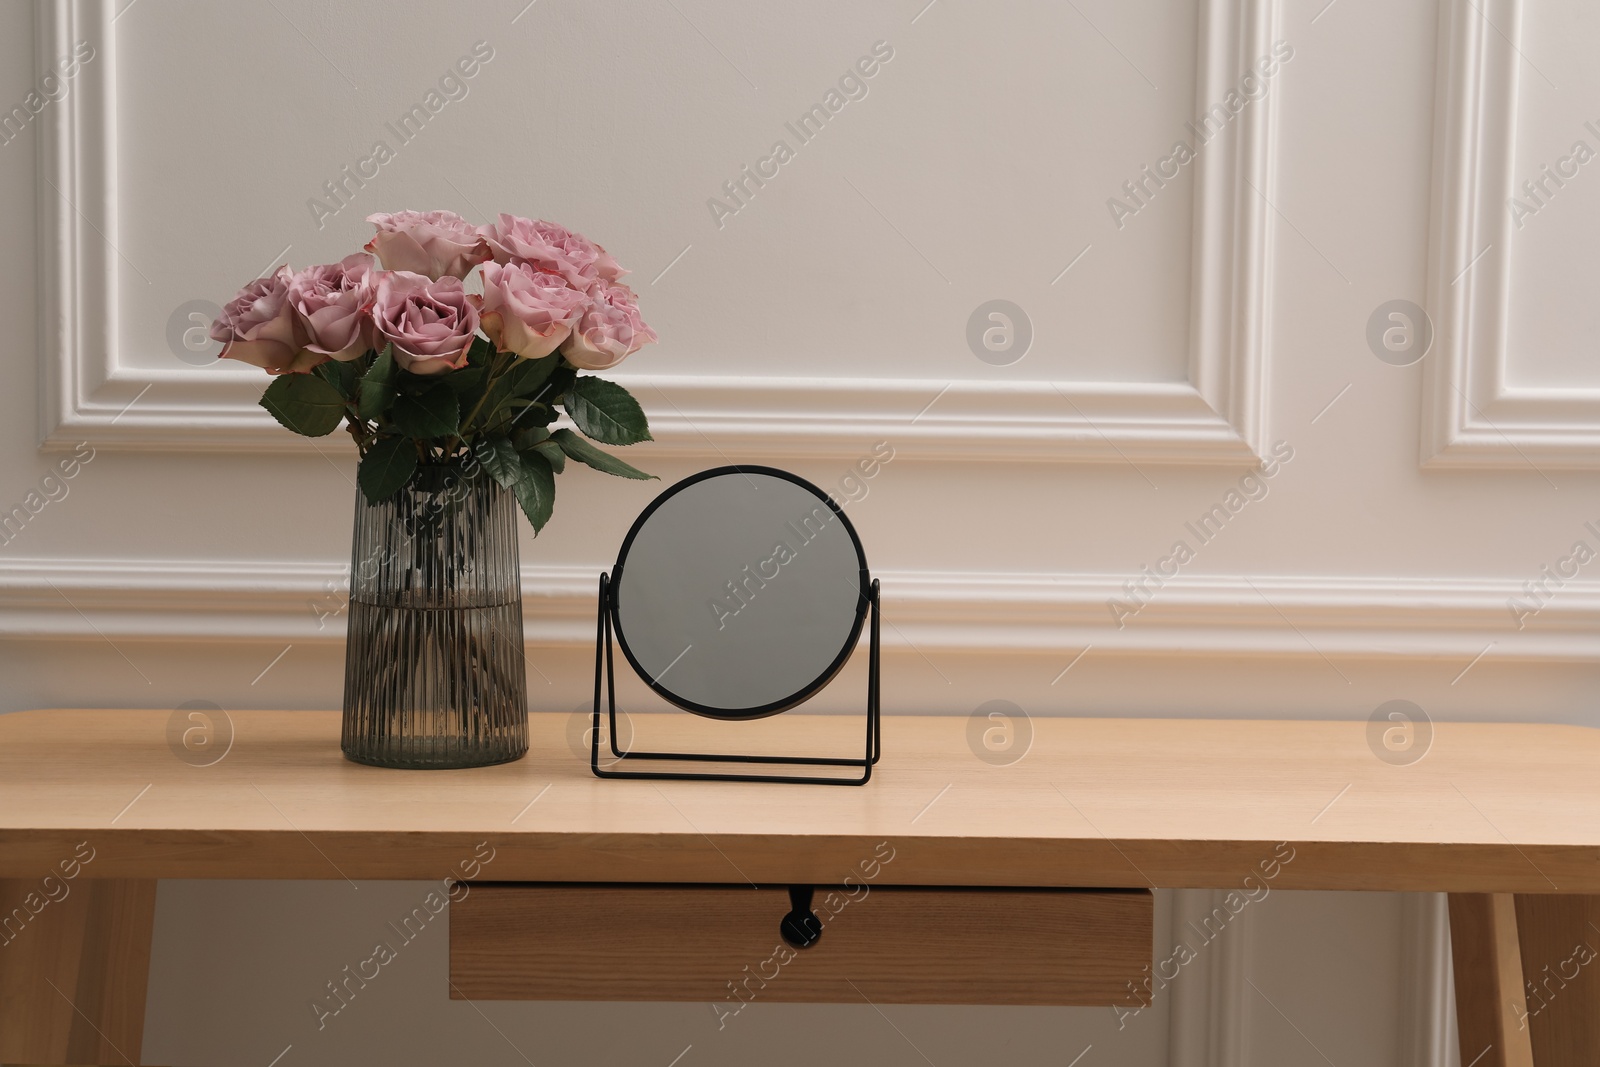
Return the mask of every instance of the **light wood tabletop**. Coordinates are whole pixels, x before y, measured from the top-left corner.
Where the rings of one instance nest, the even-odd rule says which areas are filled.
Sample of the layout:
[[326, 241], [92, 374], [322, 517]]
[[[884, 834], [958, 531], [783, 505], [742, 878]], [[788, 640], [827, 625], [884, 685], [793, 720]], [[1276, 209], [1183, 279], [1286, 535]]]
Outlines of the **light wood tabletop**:
[[[883, 759], [866, 787], [596, 780], [587, 766], [586, 715], [532, 715], [530, 756], [512, 764], [461, 771], [389, 771], [343, 760], [336, 712], [213, 712], [54, 710], [0, 715], [0, 902], [19, 902], [0, 917], [0, 1063], [127, 1063], [140, 1044], [158, 878], [434, 879], [441, 910], [455, 880], [501, 883], [464, 897], [451, 934], [451, 974], [482, 996], [669, 998], [694, 971], [715, 984], [755, 944], [765, 945], [796, 887], [845, 887], [871, 877], [875, 903], [830, 937], [826, 954], [846, 970], [878, 966], [879, 994], [898, 1002], [1111, 1003], [1151, 950], [1150, 887], [1220, 889], [1215, 923], [1265, 888], [1448, 891], [1460, 1047], [1477, 1067], [1590, 1067], [1600, 1040], [1600, 978], [1572, 983], [1550, 1004], [1523, 996], [1600, 927], [1600, 731], [1565, 725], [1440, 723], [1399, 762], [1360, 722], [1044, 719], [1009, 724], [1017, 741], [1002, 759], [983, 745], [984, 719], [890, 716], [883, 720]], [[726, 725], [670, 713], [631, 720], [636, 748], [844, 755], [860, 750], [859, 718], [799, 714]], [[563, 917], [600, 891], [619, 925], [606, 927], [612, 953], [658, 961], [653, 971], [600, 966], [591, 926], [563, 952], [551, 932], [578, 930]], [[811, 985], [791, 981], [781, 995], [803, 1000], [842, 996], [819, 963]], [[920, 935], [933, 916], [969, 937], [957, 944]]]
[[[341, 758], [337, 712], [235, 711], [225, 755], [207, 767], [169, 742], [170, 710], [47, 710], [0, 715], [0, 878], [42, 877], [87, 840], [95, 853], [82, 876], [119, 879], [188, 878], [417, 879], [446, 877], [486, 841], [496, 856], [481, 876], [492, 880], [825, 883], [849, 871], [881, 841], [892, 841], [898, 857], [881, 878], [897, 884], [1113, 887], [1236, 887], [1284, 842], [1293, 847], [1274, 888], [1600, 894], [1600, 731], [1561, 725], [1436, 723], [1427, 755], [1403, 767], [1381, 760], [1369, 745], [1366, 722], [1035, 718], [1031, 748], [1011, 766], [993, 765], [973, 753], [967, 717], [885, 716], [882, 763], [865, 787], [596, 780], [578, 752], [584, 721], [565, 714], [531, 715], [529, 757], [512, 764], [462, 771], [396, 771], [359, 766]], [[790, 715], [748, 724], [705, 724], [686, 714], [635, 716], [642, 743], [711, 745], [707, 727], [739, 745], [816, 752], [815, 735], [831, 733], [840, 753], [859, 745], [857, 718]]]

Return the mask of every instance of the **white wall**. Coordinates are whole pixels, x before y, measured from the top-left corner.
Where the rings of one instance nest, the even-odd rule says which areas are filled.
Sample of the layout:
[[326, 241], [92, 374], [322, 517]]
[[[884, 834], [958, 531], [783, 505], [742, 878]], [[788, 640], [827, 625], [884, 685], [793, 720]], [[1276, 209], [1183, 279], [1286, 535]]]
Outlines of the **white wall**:
[[[1388, 699], [1413, 700], [1434, 720], [1594, 721], [1600, 564], [1553, 584], [1519, 630], [1508, 602], [1594, 534], [1600, 416], [1591, 291], [1600, 181], [1585, 164], [1515, 221], [1504, 200], [1592, 133], [1594, 20], [1581, 2], [1310, 0], [1151, 1], [814, 3], [790, 8], [681, 0], [233, 5], [157, 0], [8, 0], [0, 9], [0, 109], [22, 104], [47, 67], [83, 39], [96, 54], [0, 153], [8, 388], [0, 393], [0, 507], [24, 504], [54, 463], [87, 440], [95, 458], [0, 551], [0, 707], [336, 707], [342, 666], [339, 624], [316, 625], [347, 553], [353, 457], [333, 440], [307, 449], [252, 406], [263, 379], [247, 367], [192, 367], [168, 343], [168, 318], [187, 301], [221, 302], [270, 261], [330, 261], [366, 240], [366, 213], [409, 207], [545, 215], [591, 234], [629, 266], [662, 342], [625, 366], [661, 439], [632, 457], [667, 480], [726, 460], [774, 460], [829, 486], [880, 439], [897, 454], [851, 510], [885, 590], [887, 710], [960, 714], [1002, 698], [1033, 714], [1367, 718]], [[1250, 913], [1123, 1033], [1105, 1010], [894, 1010], [894, 1024], [856, 1007], [766, 1007], [729, 1036], [702, 1006], [492, 1006], [486, 1019], [441, 994], [442, 938], [320, 1034], [305, 1002], [415, 887], [318, 883], [163, 884], [145, 1059], [185, 1063], [339, 1063], [381, 1047], [396, 1064], [470, 1052], [476, 1062], [582, 1060], [585, 1040], [619, 1061], [705, 1063], [905, 1060], [1065, 1063], [1091, 1043], [1082, 1064], [1449, 1063], [1438, 902], [1379, 895], [1277, 894]], [[555, 522], [523, 547], [534, 705], [569, 712], [587, 696], [594, 577], [656, 487], [575, 473], [561, 479]], [[1226, 131], [1117, 228], [1106, 203], [1280, 39], [1294, 50]], [[1436, 336], [1426, 359], [1405, 368], [1379, 361], [1364, 338], [1371, 313], [1395, 298], [1427, 306]], [[967, 347], [968, 316], [994, 298], [1023, 307], [1035, 339], [1019, 363], [991, 367]], [[409, 145], [384, 130], [479, 40], [495, 56]], [[784, 130], [880, 40], [894, 55], [808, 145]], [[1294, 452], [1211, 543], [1185, 530], [1282, 441]], [[382, 137], [397, 156], [319, 229], [306, 201]], [[796, 157], [720, 226], [706, 202], [781, 137]], [[1196, 557], [1119, 628], [1107, 603], [1182, 537]], [[1203, 893], [1162, 897], [1161, 927], [1203, 906]], [[843, 711], [857, 690], [838, 686], [819, 702]]]

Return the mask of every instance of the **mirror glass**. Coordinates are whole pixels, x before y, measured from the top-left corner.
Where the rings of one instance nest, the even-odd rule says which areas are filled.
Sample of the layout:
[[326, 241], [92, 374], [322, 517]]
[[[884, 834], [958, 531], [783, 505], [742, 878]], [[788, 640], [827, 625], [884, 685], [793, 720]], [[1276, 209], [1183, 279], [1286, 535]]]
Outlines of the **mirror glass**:
[[788, 473], [763, 467], [728, 467], [704, 472], [667, 489], [640, 517], [627, 537], [613, 575], [616, 634], [626, 658], [654, 690], [681, 708], [717, 718], [755, 718], [787, 709], [813, 695], [842, 667], [860, 634], [868, 603], [865, 557], [853, 527], [822, 490]]

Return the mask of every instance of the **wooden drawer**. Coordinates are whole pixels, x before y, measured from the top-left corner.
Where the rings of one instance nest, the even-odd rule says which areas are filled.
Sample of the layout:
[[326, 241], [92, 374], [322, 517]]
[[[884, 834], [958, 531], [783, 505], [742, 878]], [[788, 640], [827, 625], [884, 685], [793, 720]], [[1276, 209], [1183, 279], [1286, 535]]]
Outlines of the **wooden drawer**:
[[824, 925], [820, 939], [809, 948], [795, 949], [780, 936], [780, 921], [790, 910], [789, 890], [784, 886], [479, 883], [449, 909], [452, 998], [531, 1000], [858, 1002], [921, 1004], [1104, 1005], [1124, 1002], [1152, 958], [1152, 896], [1147, 890], [1077, 890], [875, 886], [817, 887], [811, 908]]

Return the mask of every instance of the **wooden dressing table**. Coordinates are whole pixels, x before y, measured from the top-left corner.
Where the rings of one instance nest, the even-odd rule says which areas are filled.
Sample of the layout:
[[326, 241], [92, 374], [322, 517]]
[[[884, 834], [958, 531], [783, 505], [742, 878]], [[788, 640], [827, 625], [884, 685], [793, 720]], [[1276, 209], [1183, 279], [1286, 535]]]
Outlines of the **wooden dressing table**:
[[[1012, 766], [991, 766], [969, 750], [965, 717], [884, 717], [884, 759], [867, 787], [597, 781], [570, 746], [568, 715], [533, 715], [531, 755], [513, 764], [459, 772], [397, 772], [357, 766], [340, 757], [336, 712], [232, 712], [232, 744], [215, 764], [195, 767], [168, 746], [169, 711], [49, 710], [0, 715], [0, 1063], [138, 1063], [157, 878], [438, 879], [451, 924], [450, 982], [440, 975], [440, 998], [704, 1000], [734, 1008], [750, 995], [776, 1000], [1129, 1005], [1154, 958], [1149, 888], [1447, 891], [1464, 1062], [1481, 1067], [1575, 1067], [1600, 1061], [1600, 967], [1585, 968], [1523, 1026], [1523, 983], [1600, 940], [1600, 731], [1557, 725], [1436, 724], [1431, 750], [1416, 764], [1394, 767], [1373, 755], [1362, 722], [1034, 719], [1032, 748]], [[748, 725], [765, 743], [813, 748], [817, 718], [795, 714]], [[823, 931], [813, 946], [796, 950], [778, 935], [783, 915], [808, 902]], [[636, 716], [638, 733], [697, 745], [689, 715]]]

